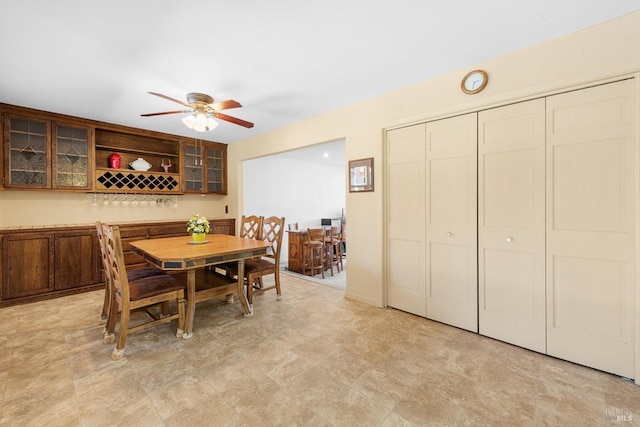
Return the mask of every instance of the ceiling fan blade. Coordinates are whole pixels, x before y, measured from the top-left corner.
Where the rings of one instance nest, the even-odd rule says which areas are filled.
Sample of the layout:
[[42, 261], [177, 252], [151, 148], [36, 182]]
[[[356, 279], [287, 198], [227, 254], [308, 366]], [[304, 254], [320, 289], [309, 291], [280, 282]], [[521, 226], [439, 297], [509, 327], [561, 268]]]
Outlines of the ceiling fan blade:
[[146, 117], [164, 115], [174, 114], [183, 113], [188, 113], [193, 111], [191, 110], [178, 110], [174, 111], [170, 111], [154, 113], [141, 114], [142, 117]]
[[190, 107], [190, 105], [182, 101], [159, 93], [153, 92], [147, 92], [150, 94], [169, 100], [180, 104], [187, 107]]
[[242, 105], [238, 102], [234, 100], [226, 100], [224, 101], [216, 102], [209, 105], [209, 107], [216, 111], [217, 111], [234, 108], [242, 107]]
[[255, 125], [253, 123], [246, 121], [220, 113], [216, 112], [212, 113], [216, 118], [230, 122], [247, 128], [251, 128]]

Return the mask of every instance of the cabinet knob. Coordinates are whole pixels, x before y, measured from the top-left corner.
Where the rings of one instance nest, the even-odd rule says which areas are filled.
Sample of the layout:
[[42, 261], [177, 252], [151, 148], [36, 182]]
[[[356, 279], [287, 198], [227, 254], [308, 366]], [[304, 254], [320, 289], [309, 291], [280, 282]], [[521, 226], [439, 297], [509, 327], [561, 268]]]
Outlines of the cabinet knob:
[[453, 235], [453, 233], [451, 232], [447, 232], [444, 234], [448, 237], [454, 236]]
[[513, 238], [509, 236], [505, 238], [506, 242], [512, 242], [513, 240]]

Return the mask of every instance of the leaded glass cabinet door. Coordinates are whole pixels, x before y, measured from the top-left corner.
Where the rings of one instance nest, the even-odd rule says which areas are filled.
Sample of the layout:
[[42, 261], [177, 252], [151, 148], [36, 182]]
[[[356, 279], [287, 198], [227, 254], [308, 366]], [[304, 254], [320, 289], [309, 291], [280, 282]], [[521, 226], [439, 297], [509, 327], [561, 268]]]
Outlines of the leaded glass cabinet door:
[[226, 158], [226, 149], [208, 146], [205, 147], [206, 167], [206, 188], [208, 193], [227, 194], [225, 170]]
[[227, 149], [225, 144], [198, 141], [194, 144], [183, 144], [183, 154], [184, 192], [192, 193], [227, 194], [226, 157]]
[[204, 173], [202, 153], [202, 146], [200, 145], [183, 144], [184, 180], [184, 192], [195, 192], [200, 193], [203, 189]]
[[49, 165], [51, 157], [49, 139], [49, 122], [28, 118], [7, 116], [5, 120], [5, 141], [9, 141], [5, 145], [5, 155], [7, 167], [5, 173], [5, 187], [36, 188], [50, 188], [51, 178]]
[[89, 175], [91, 162], [90, 137], [90, 128], [86, 127], [74, 126], [59, 123], [55, 123], [53, 128], [54, 132], [53, 138], [54, 142], [54, 181], [53, 185], [55, 188], [82, 189], [90, 189], [91, 187]]

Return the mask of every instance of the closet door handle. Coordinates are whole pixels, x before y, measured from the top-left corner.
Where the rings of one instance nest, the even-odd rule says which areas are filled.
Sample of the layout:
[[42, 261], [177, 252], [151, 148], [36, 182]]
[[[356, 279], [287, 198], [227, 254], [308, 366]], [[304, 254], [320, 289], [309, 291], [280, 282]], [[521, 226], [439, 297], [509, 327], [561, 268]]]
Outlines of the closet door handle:
[[506, 237], [506, 242], [512, 242], [513, 240], [514, 239], [510, 236]]

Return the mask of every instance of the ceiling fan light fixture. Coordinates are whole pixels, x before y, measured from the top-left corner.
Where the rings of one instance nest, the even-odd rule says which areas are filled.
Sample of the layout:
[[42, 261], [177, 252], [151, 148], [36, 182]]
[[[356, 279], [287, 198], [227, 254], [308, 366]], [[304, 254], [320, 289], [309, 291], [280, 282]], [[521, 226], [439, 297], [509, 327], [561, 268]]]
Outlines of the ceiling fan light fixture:
[[210, 131], [217, 127], [220, 124], [212, 117], [206, 111], [198, 110], [191, 114], [182, 118], [183, 123], [189, 128], [199, 132]]
[[193, 129], [193, 125], [194, 126], [196, 121], [195, 114], [190, 114], [182, 118], [182, 121], [188, 128]]

